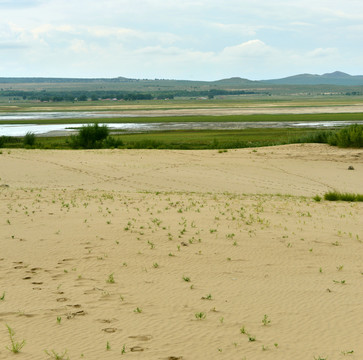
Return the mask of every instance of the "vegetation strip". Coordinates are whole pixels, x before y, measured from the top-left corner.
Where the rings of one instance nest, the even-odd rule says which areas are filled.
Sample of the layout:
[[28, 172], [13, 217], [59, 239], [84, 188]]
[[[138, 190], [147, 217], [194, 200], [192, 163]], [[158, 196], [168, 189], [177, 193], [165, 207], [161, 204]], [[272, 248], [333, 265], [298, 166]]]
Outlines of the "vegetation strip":
[[78, 134], [66, 137], [36, 137], [31, 132], [22, 138], [0, 136], [0, 147], [16, 148], [65, 149], [117, 148], [136, 149], [184, 149], [188, 150], [205, 149], [226, 149], [269, 146], [296, 143], [326, 143], [333, 146], [363, 148], [363, 125], [353, 125], [337, 130], [324, 131], [312, 129], [269, 129], [221, 130], [198, 130], [157, 132], [133, 134], [119, 134], [110, 136], [109, 128], [105, 125], [100, 126], [96, 123], [86, 125], [81, 128]]
[[86, 124], [98, 122], [99, 123], [157, 123], [180, 122], [294, 122], [337, 121], [363, 121], [363, 113], [335, 113], [333, 114], [328, 113], [324, 114], [266, 114], [244, 115], [206, 115], [184, 116], [179, 116], [133, 117], [126, 117], [104, 118], [101, 114], [99, 118], [82, 118], [60, 119], [48, 119], [11, 120], [1, 120], [0, 124], [69, 124], [82, 123]]
[[332, 191], [324, 194], [324, 199], [328, 201], [338, 201], [357, 202], [363, 202], [363, 194], [345, 193], [341, 193], [336, 191]]

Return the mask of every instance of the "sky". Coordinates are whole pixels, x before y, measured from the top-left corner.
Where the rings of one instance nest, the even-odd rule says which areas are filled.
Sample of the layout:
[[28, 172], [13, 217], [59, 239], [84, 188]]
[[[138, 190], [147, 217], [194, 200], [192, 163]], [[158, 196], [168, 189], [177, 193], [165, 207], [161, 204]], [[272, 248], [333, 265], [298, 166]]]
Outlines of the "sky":
[[279, 78], [302, 73], [322, 74], [338, 70], [354, 75], [363, 75], [363, 1], [355, 0], [146, 0], [0, 0], [0, 77], [47, 77], [106, 78], [123, 77], [143, 79], [163, 79], [214, 80], [233, 77], [240, 77], [255, 80]]

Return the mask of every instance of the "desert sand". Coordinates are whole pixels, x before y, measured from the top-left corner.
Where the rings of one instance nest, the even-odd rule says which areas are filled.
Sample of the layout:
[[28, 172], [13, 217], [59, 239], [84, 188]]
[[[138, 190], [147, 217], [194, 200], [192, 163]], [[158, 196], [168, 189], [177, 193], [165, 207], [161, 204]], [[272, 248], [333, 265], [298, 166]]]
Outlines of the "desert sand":
[[[314, 201], [313, 197], [331, 190], [363, 193], [363, 150], [341, 149], [324, 145], [308, 144], [228, 151], [106, 150], [78, 151], [2, 150], [0, 160], [0, 359], [52, 359], [103, 359], [253, 359], [363, 359], [363, 203]], [[16, 356], [7, 349], [11, 344], [6, 324], [13, 329], [15, 342], [26, 341], [24, 346]]]

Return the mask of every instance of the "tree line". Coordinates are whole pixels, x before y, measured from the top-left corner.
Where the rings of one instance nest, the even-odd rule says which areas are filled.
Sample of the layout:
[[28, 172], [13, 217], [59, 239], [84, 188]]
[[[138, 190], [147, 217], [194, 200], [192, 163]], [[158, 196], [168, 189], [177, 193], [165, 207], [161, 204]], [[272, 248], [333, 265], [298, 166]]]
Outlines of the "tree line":
[[152, 92], [148, 93], [142, 92], [106, 91], [48, 91], [44, 90], [40, 91], [10, 90], [0, 89], [0, 97], [7, 97], [19, 100], [35, 100], [43, 102], [60, 102], [65, 101], [69, 102], [76, 101], [86, 101], [91, 100], [93, 101], [111, 99], [130, 101], [160, 99], [173, 99], [176, 97], [206, 97], [211, 99], [219, 95], [237, 95], [258, 94], [262, 94], [261, 92], [241, 90], [230, 90], [216, 89], [197, 91], [180, 90], [165, 92]]

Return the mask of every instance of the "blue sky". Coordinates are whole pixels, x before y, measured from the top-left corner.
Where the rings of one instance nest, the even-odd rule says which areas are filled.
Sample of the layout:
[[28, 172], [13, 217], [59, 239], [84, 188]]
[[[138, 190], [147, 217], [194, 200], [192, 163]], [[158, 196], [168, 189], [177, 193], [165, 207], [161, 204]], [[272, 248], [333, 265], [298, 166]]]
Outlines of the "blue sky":
[[0, 0], [0, 76], [85, 77], [113, 77], [186, 79], [197, 80], [214, 80], [236, 76], [252, 79], [278, 78], [306, 72], [319, 74], [339, 70], [355, 75], [363, 75], [363, 2], [359, 0], [212, 0], [180, 1], [172, 0], [73, 0]]

